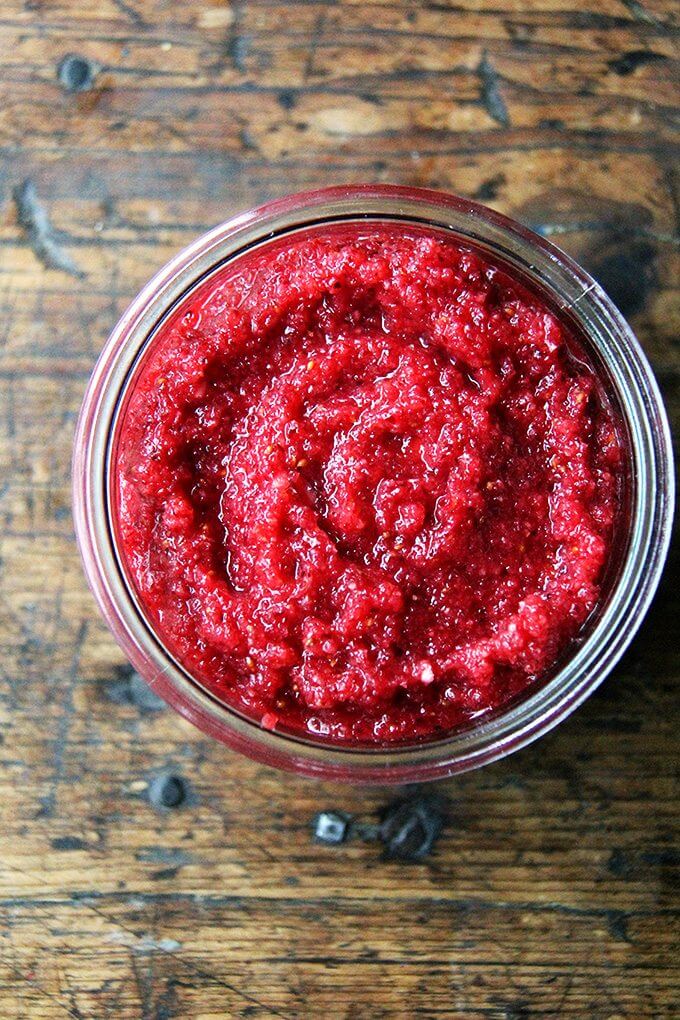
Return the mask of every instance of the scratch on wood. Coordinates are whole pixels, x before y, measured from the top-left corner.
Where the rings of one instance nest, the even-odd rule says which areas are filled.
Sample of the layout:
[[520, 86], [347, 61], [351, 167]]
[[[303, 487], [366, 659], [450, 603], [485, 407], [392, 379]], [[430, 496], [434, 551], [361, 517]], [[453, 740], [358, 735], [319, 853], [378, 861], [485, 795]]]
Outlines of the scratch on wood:
[[477, 74], [480, 80], [481, 98], [482, 103], [493, 120], [503, 127], [511, 127], [511, 122], [507, 107], [500, 90], [500, 78], [489, 60], [487, 52], [483, 51], [481, 60], [477, 68]]
[[33, 978], [29, 980], [19, 968], [5, 960], [3, 962], [12, 973], [17, 980], [25, 982], [32, 990], [37, 992], [45, 999], [52, 1002], [74, 1020], [83, 1020], [83, 1014], [75, 1007], [69, 1006]]
[[[182, 946], [175, 946], [175, 940], [153, 939], [153, 948], [146, 946], [145, 956], [150, 960], [155, 951], [171, 957], [188, 972], [219, 987], [226, 989], [242, 1000], [262, 1009], [265, 1015], [278, 1017], [282, 1020], [292, 1020], [292, 1015], [264, 1002], [250, 993], [199, 965], [192, 960], [185, 959], [181, 955], [173, 956]], [[129, 950], [138, 947], [145, 937], [99, 907], [95, 903], [96, 896], [89, 892], [86, 896], [77, 896], [73, 893], [71, 903], [82, 905], [103, 919], [114, 927], [114, 939]], [[9, 870], [36, 880], [35, 875], [14, 864], [9, 864]], [[47, 883], [37, 879], [40, 884], [47, 888]], [[36, 909], [36, 901], [32, 899], [31, 906]], [[41, 917], [41, 911], [35, 911]]]
[[[220, 987], [230, 991], [240, 999], [258, 1007], [263, 1010], [265, 1015], [279, 1017], [283, 1020], [292, 1020], [292, 1016], [288, 1013], [266, 1004], [253, 995], [190, 960], [184, 958], [180, 955], [176, 958], [179, 965], [189, 972]], [[89, 898], [78, 901], [95, 913], [113, 925], [122, 932], [140, 939], [141, 937], [138, 933], [109, 915], [91, 902]], [[164, 940], [158, 940], [155, 948], [162, 953], [170, 955], [172, 951], [168, 950], [161, 944]]]
[[113, 0], [115, 7], [128, 18], [131, 23], [138, 27], [147, 27], [147, 24], [139, 12], [123, 0]]
[[61, 270], [76, 278], [84, 278], [85, 274], [62, 247], [50, 222], [46, 209], [38, 199], [34, 183], [30, 179], [26, 179], [14, 189], [13, 195], [17, 210], [19, 223], [23, 227], [32, 250], [46, 268]]

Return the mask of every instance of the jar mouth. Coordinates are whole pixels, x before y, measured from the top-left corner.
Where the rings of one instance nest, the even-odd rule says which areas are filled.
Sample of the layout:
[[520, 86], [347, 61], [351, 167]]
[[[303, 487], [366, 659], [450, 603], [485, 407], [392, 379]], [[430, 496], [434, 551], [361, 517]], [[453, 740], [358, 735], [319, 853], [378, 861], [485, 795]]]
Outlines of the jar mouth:
[[[161, 270], [133, 302], [112, 333], [89, 384], [76, 433], [73, 470], [76, 533], [89, 583], [110, 626], [132, 663], [163, 698], [210, 735], [263, 762], [311, 775], [355, 781], [398, 782], [435, 778], [482, 765], [517, 749], [556, 725], [595, 689], [617, 662], [636, 631], [656, 589], [670, 538], [674, 484], [669, 428], [653, 374], [629, 326], [598, 285], [563, 252], [525, 228], [477, 204], [434, 192], [369, 185], [307, 193], [274, 202], [238, 217], [204, 235]], [[175, 306], [221, 267], [257, 247], [299, 232], [349, 221], [392, 222], [443, 232], [458, 244], [469, 245], [529, 283], [554, 305], [556, 312], [572, 322], [600, 363], [628, 435], [630, 458], [628, 533], [616, 576], [581, 641], [551, 678], [534, 684], [509, 704], [449, 734], [417, 744], [357, 747], [266, 729], [218, 699], [171, 656], [146, 618], [127, 577], [116, 539], [111, 502], [111, 449], [126, 394], [158, 327]]]

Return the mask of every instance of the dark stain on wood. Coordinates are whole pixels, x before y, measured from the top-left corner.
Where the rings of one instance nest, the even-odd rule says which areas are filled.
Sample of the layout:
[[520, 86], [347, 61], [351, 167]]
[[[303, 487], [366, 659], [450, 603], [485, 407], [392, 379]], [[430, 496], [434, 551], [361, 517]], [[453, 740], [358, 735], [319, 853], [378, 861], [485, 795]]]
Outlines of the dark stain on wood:
[[474, 191], [472, 197], [478, 201], [485, 202], [496, 199], [507, 182], [507, 179], [504, 174], [500, 173], [483, 181]]
[[288, 89], [284, 89], [279, 92], [277, 97], [279, 104], [284, 110], [289, 111], [295, 107], [297, 103], [297, 98], [294, 92]]
[[628, 919], [625, 913], [620, 911], [611, 911], [608, 916], [608, 928], [613, 938], [621, 942], [630, 943], [631, 941], [629, 933]]
[[[515, 211], [516, 216], [539, 233], [561, 244], [564, 238], [577, 237], [574, 253], [581, 263], [601, 285], [624, 315], [633, 317], [642, 311], [659, 285], [659, 240], [666, 236], [662, 231], [655, 231], [650, 210], [637, 203], [598, 197], [564, 188], [530, 198]], [[672, 231], [667, 237], [672, 243]]]
[[156, 863], [160, 863], [178, 868], [186, 864], [192, 863], [193, 859], [192, 855], [185, 850], [175, 847], [165, 847], [160, 846], [138, 851], [135, 856], [137, 860], [147, 862]]
[[666, 60], [665, 55], [647, 50], [631, 50], [614, 59], [608, 61], [608, 67], [617, 74], [624, 77], [633, 73], [640, 67], [660, 61]]
[[490, 60], [485, 50], [477, 68], [477, 73], [480, 83], [480, 96], [482, 104], [492, 119], [501, 126], [507, 128], [511, 123], [507, 107], [500, 88], [501, 81]]
[[530, 42], [531, 38], [535, 35], [536, 27], [530, 24], [524, 22], [511, 20], [505, 20], [503, 24], [514, 44], [519, 48], [525, 48]]
[[26, 179], [14, 189], [13, 193], [17, 211], [18, 220], [24, 231], [29, 244], [35, 254], [46, 268], [59, 270], [79, 279], [84, 278], [85, 274], [64, 248], [61, 239], [50, 223], [47, 211], [38, 198], [35, 186], [32, 180]]
[[66, 836], [62, 837], [56, 837], [50, 841], [50, 845], [54, 850], [63, 851], [82, 850], [87, 848], [88, 844], [83, 840], [77, 837], [71, 836]]
[[657, 248], [648, 241], [614, 235], [604, 239], [601, 245], [589, 252], [585, 261], [586, 267], [625, 316], [630, 317], [640, 312], [645, 306], [650, 293], [658, 286], [657, 257]]
[[125, 665], [117, 667], [114, 671], [116, 677], [106, 684], [104, 688], [107, 697], [113, 702], [120, 705], [127, 704], [133, 705], [143, 712], [156, 712], [164, 710], [167, 706], [165, 702], [157, 696], [142, 677], [131, 667]]
[[245, 73], [248, 69], [247, 58], [251, 52], [252, 40], [250, 36], [246, 34], [234, 34], [231, 39], [228, 48], [228, 54], [235, 69]]

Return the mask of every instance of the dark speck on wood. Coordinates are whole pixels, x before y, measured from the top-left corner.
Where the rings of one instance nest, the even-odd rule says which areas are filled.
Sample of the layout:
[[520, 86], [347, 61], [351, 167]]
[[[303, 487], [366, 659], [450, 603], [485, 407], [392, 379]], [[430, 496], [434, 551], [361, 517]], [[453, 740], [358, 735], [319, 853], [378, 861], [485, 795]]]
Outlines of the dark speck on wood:
[[628, 932], [628, 925], [626, 915], [622, 911], [614, 910], [607, 915], [608, 928], [612, 937], [618, 941], [629, 943], [631, 942]]
[[65, 836], [63, 837], [56, 837], [50, 841], [50, 845], [54, 850], [63, 851], [67, 851], [87, 849], [87, 845], [81, 838], [70, 836]]
[[235, 35], [230, 41], [228, 48], [228, 53], [234, 67], [238, 71], [245, 72], [247, 69], [246, 59], [250, 50], [251, 42], [251, 37], [248, 35]]
[[278, 101], [280, 106], [285, 110], [290, 110], [294, 108], [297, 102], [297, 98], [294, 92], [291, 90], [286, 89], [281, 91], [278, 95]]
[[474, 193], [473, 198], [482, 201], [492, 200], [498, 197], [500, 190], [507, 182], [505, 175], [501, 173], [482, 182]]
[[504, 21], [504, 26], [514, 44], [519, 47], [523, 47], [527, 45], [534, 34], [535, 34], [536, 28], [530, 24], [518, 22], [513, 22], [509, 20]]
[[629, 860], [625, 853], [620, 849], [616, 847], [611, 853], [607, 866], [609, 872], [614, 876], [618, 878], [625, 878], [629, 877], [633, 869]]
[[258, 146], [251, 132], [248, 127], [242, 127], [239, 134], [242, 149], [252, 151], [258, 151]]
[[525, 999], [519, 998], [503, 1005], [502, 1014], [504, 1020], [530, 1020], [531, 1014], [529, 1005]]
[[191, 855], [185, 851], [181, 849], [173, 847], [152, 847], [138, 851], [134, 857], [139, 861], [160, 864], [170, 867], [178, 868], [187, 864], [192, 863], [193, 859]]
[[184, 780], [180, 776], [169, 774], [162, 774], [153, 780], [149, 788], [149, 801], [156, 809], [170, 809], [178, 807], [186, 800], [187, 792]]
[[98, 68], [87, 58], [76, 55], [67, 55], [59, 63], [57, 69], [57, 76], [60, 83], [65, 90], [71, 92], [79, 92], [86, 91], [92, 88]]
[[36, 256], [46, 268], [60, 270], [77, 278], [84, 278], [85, 274], [60, 244], [57, 234], [51, 224], [46, 209], [38, 199], [34, 183], [29, 178], [14, 189], [13, 194], [17, 210], [18, 220], [24, 230], [29, 243]]
[[511, 123], [507, 107], [500, 90], [500, 78], [491, 63], [485, 50], [476, 71], [480, 81], [482, 103], [487, 111], [494, 121], [503, 127], [509, 127]]
[[151, 872], [149, 877], [151, 881], [168, 880], [172, 879], [177, 876], [179, 869], [175, 867], [162, 869]]

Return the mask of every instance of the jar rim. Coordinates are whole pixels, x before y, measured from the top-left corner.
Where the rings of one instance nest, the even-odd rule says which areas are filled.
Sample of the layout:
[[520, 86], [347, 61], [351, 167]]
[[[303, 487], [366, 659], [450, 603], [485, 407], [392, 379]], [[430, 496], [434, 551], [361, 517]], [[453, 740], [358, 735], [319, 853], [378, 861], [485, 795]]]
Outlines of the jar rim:
[[[620, 658], [636, 632], [656, 590], [669, 545], [674, 504], [674, 475], [670, 431], [661, 396], [650, 366], [630, 326], [597, 283], [560, 248], [512, 220], [471, 200], [424, 189], [371, 184], [334, 187], [287, 196], [236, 216], [198, 238], [163, 267], [140, 292], [113, 329], [89, 381], [76, 429], [72, 470], [75, 530], [87, 579], [105, 619], [130, 661], [158, 694], [203, 731], [261, 762], [312, 776], [356, 782], [398, 783], [438, 778], [480, 766], [517, 750], [561, 722], [598, 686]], [[109, 508], [109, 450], [120, 402], [138, 357], [158, 325], [188, 292], [224, 263], [290, 232], [344, 220], [391, 221], [423, 225], [449, 232], [459, 243], [469, 243], [513, 264], [555, 299], [557, 308], [573, 317], [606, 367], [630, 437], [633, 477], [629, 539], [621, 568], [603, 612], [585, 638], [551, 679], [479, 724], [418, 745], [356, 749], [267, 730], [217, 699], [171, 657], [137, 606], [125, 578], [116, 546]]]

